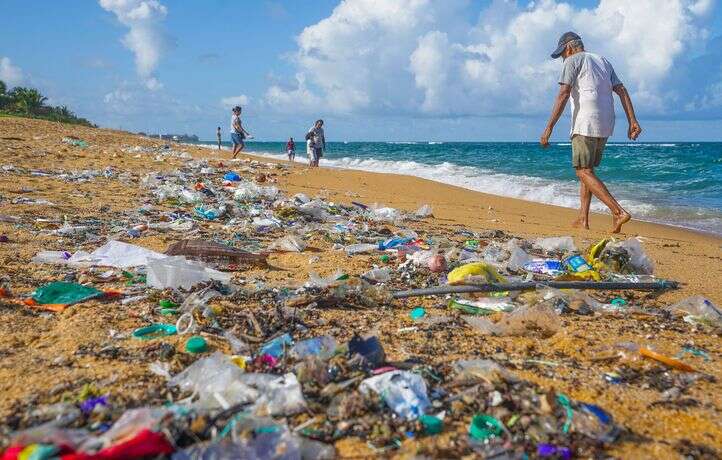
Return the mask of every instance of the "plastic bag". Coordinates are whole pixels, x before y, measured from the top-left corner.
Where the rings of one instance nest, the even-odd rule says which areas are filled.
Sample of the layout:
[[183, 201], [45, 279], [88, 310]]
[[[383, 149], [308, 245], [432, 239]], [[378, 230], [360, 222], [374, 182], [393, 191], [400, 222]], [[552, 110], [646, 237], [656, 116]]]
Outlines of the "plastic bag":
[[375, 268], [364, 273], [361, 277], [369, 281], [376, 282], [386, 282], [390, 280], [392, 275], [393, 271], [390, 267], [384, 267], [380, 268]]
[[272, 200], [276, 198], [279, 192], [277, 188], [272, 186], [268, 187], [260, 186], [250, 182], [248, 183], [240, 183], [236, 188], [234, 194], [234, 198], [239, 201], [250, 202], [265, 200]]
[[510, 256], [507, 262], [507, 267], [512, 270], [518, 271], [522, 269], [524, 265], [534, 259], [520, 247], [516, 242], [519, 240], [513, 239], [508, 242], [506, 246], [508, 251], [510, 252]]
[[337, 344], [334, 338], [330, 336], [323, 336], [319, 337], [316, 337], [299, 342], [291, 348], [290, 355], [296, 359], [303, 359], [309, 356], [316, 356], [322, 359], [327, 359], [333, 356], [335, 352]]
[[654, 262], [645, 252], [639, 240], [635, 238], [631, 238], [621, 242], [613, 242], [607, 243], [602, 252], [600, 257], [602, 261], [616, 271], [627, 273], [646, 275], [651, 275], [654, 271]]
[[174, 289], [181, 288], [187, 290], [200, 283], [212, 280], [216, 280], [225, 283], [229, 283], [231, 278], [230, 274], [217, 271], [207, 267], [197, 262], [189, 261], [181, 256], [171, 256], [163, 259], [156, 260], [151, 262], [147, 265], [147, 284], [151, 287], [159, 289], [173, 288]]
[[55, 305], [70, 305], [94, 298], [100, 297], [105, 294], [100, 290], [75, 283], [61, 282], [53, 282], [40, 287], [35, 290], [32, 295], [33, 301], [40, 305], [52, 304]]
[[424, 380], [420, 375], [405, 371], [396, 370], [366, 379], [360, 384], [359, 389], [362, 393], [367, 394], [372, 391], [379, 395], [389, 407], [398, 415], [409, 420], [415, 419], [424, 414], [430, 403], [427, 394], [427, 388]]
[[433, 210], [431, 206], [427, 204], [425, 204], [420, 207], [415, 213], [416, 218], [417, 217], [422, 218], [433, 216]]
[[465, 316], [464, 320], [485, 335], [508, 336], [527, 336], [540, 335], [545, 338], [556, 334], [560, 328], [560, 319], [558, 314], [551, 308], [542, 305], [529, 307], [523, 306], [504, 316], [499, 322], [495, 323], [485, 318], [481, 318], [476, 316]]
[[301, 412], [307, 407], [301, 390], [301, 386], [294, 373], [288, 373], [282, 376], [267, 374], [243, 374], [241, 380], [246, 384], [257, 389], [261, 394], [253, 406], [252, 410], [257, 415], [270, 415], [274, 416], [291, 415]]
[[303, 252], [307, 246], [305, 242], [299, 237], [294, 235], [288, 235], [283, 237], [276, 240], [269, 245], [269, 250], [272, 250], [288, 252]]
[[697, 295], [685, 299], [672, 305], [665, 307], [665, 309], [674, 312], [681, 312], [689, 314], [696, 319], [700, 319], [706, 322], [722, 326], [722, 310], [710, 301], [702, 296]]
[[486, 359], [476, 359], [472, 360], [462, 360], [456, 361], [453, 365], [455, 372], [454, 381], [462, 383], [473, 383], [480, 380], [494, 384], [502, 381], [515, 382], [520, 380], [514, 374], [494, 361]]
[[559, 251], [562, 252], [569, 252], [577, 250], [572, 237], [570, 235], [565, 237], [560, 237], [540, 238], [534, 241], [533, 246], [538, 249], [541, 249], [547, 252]]
[[73, 255], [68, 261], [71, 264], [87, 264], [97, 266], [109, 266], [119, 268], [127, 268], [147, 265], [151, 261], [167, 258], [167, 255], [150, 250], [143, 247], [113, 240], [111, 240], [91, 253], [79, 252]]
[[215, 352], [209, 356], [198, 360], [170, 380], [167, 384], [172, 387], [177, 386], [186, 391], [192, 391], [197, 400], [192, 404], [196, 407], [206, 409], [222, 408], [227, 409], [234, 405], [257, 400], [260, 394], [257, 390], [242, 382], [243, 371], [229, 360], [227, 356], [219, 352]]
[[389, 207], [380, 207], [375, 204], [369, 209], [370, 219], [377, 221], [392, 222], [398, 220], [400, 217], [400, 213], [397, 209]]
[[475, 262], [458, 267], [450, 272], [447, 277], [448, 281], [448, 284], [453, 285], [463, 284], [469, 281], [475, 281], [477, 279], [485, 283], [501, 283], [506, 282], [506, 279], [500, 275], [494, 267], [484, 262]]

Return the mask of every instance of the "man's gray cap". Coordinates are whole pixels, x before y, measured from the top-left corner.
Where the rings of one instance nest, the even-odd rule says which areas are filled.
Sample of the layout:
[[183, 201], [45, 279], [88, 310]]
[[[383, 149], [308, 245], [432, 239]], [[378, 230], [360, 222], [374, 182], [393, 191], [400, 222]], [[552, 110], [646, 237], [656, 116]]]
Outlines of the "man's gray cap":
[[550, 56], [555, 59], [561, 55], [565, 48], [568, 43], [574, 40], [581, 40], [581, 38], [577, 33], [570, 31], [563, 34], [560, 38], [558, 42], [558, 46], [556, 50]]

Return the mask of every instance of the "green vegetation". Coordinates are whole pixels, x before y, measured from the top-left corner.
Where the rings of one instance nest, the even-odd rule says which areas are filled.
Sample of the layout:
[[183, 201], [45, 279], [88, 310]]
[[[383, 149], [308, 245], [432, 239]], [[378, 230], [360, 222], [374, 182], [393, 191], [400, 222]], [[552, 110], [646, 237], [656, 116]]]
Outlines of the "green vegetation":
[[7, 86], [3, 81], [0, 81], [0, 116], [7, 115], [18, 116], [43, 119], [92, 127], [97, 127], [86, 119], [78, 117], [66, 106], [49, 106], [45, 105], [47, 98], [40, 93], [37, 89], [22, 87], [15, 87], [8, 91]]

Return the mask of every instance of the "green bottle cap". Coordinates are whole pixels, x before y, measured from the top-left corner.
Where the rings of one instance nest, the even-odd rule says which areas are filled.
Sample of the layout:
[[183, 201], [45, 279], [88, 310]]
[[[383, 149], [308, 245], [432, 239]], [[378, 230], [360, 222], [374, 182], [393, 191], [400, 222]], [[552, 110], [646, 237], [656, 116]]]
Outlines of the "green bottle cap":
[[163, 308], [172, 308], [177, 307], [177, 304], [170, 300], [166, 299], [163, 299], [159, 301], [159, 306]]
[[186, 341], [185, 347], [186, 351], [190, 353], [201, 353], [207, 351], [207, 342], [203, 337], [199, 336], [193, 336]]
[[386, 254], [385, 254], [380, 257], [380, 261], [384, 263], [388, 263], [390, 261], [390, 257]]

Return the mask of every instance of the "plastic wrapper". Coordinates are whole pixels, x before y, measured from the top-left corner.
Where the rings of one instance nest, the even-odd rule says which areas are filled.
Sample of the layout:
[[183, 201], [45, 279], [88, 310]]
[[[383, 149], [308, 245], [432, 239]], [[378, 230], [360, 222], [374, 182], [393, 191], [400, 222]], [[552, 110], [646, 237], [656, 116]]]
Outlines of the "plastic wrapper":
[[272, 186], [267, 187], [254, 184], [256, 183], [247, 182], [249, 183], [244, 182], [237, 185], [234, 192], [234, 198], [239, 201], [246, 202], [252, 202], [266, 200], [273, 200], [278, 196], [279, 192], [277, 188]]
[[414, 215], [417, 217], [422, 218], [433, 216], [433, 210], [431, 206], [427, 204], [425, 204], [415, 211]]
[[467, 384], [482, 381], [488, 382], [494, 384], [501, 381], [515, 382], [519, 380], [513, 373], [497, 363], [491, 360], [485, 359], [475, 359], [471, 360], [461, 360], [454, 362], [453, 367], [455, 372], [454, 377], [454, 381]]

